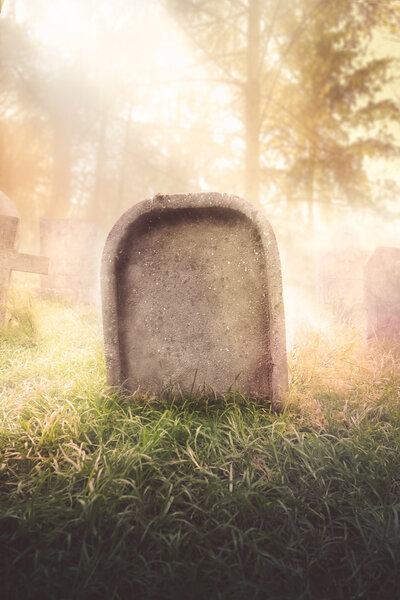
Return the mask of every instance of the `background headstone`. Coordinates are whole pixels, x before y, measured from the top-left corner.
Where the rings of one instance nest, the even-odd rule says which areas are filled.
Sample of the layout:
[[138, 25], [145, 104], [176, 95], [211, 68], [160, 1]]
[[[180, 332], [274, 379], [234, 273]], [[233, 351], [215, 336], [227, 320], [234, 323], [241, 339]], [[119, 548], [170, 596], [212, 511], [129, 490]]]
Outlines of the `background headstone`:
[[7, 215], [11, 216], [18, 217], [20, 216], [16, 207], [14, 203], [7, 195], [0, 191], [0, 215]]
[[267, 220], [238, 197], [215, 193], [161, 196], [142, 202], [126, 212], [113, 227], [106, 242], [102, 262], [103, 318], [108, 383], [131, 390], [158, 394], [166, 384], [178, 384], [183, 391], [196, 391], [204, 384], [220, 394], [236, 383], [240, 391], [253, 397], [270, 400], [278, 405], [287, 383], [287, 369], [280, 261], [274, 234]]
[[368, 340], [387, 341], [400, 343], [400, 248], [378, 247], [368, 260], [365, 271], [365, 291], [367, 318], [366, 336]]
[[332, 239], [331, 250], [323, 252], [317, 260], [317, 301], [320, 306], [325, 306], [331, 312], [339, 316], [350, 314], [352, 310], [359, 310], [363, 307], [364, 299], [364, 268], [368, 255], [366, 251], [360, 249], [357, 234], [351, 231], [345, 230], [336, 233]]
[[48, 256], [50, 260], [48, 275], [41, 278], [41, 290], [46, 293], [52, 293], [61, 297], [88, 300], [94, 300], [98, 294], [99, 263], [97, 245], [97, 223], [92, 221], [65, 219], [40, 219], [40, 244], [41, 254]]
[[22, 271], [32, 273], [46, 274], [48, 271], [48, 258], [41, 256], [35, 256], [28, 254], [18, 253], [16, 249], [16, 240], [19, 221], [18, 217], [3, 215], [0, 214], [0, 327], [4, 324], [6, 302], [11, 273], [14, 270]]
[[0, 190], [0, 215], [6, 215], [16, 217], [18, 218], [17, 230], [15, 238], [15, 244], [19, 244], [18, 243], [20, 236], [20, 216], [16, 206], [14, 202], [4, 193]]

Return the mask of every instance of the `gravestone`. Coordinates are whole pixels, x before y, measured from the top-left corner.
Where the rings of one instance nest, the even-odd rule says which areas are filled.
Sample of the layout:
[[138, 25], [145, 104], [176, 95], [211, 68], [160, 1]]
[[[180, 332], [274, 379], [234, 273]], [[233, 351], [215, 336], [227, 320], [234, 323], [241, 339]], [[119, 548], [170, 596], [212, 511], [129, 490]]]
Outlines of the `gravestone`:
[[239, 198], [224, 193], [161, 195], [139, 203], [122, 215], [109, 234], [103, 253], [102, 268], [103, 323], [108, 384], [122, 386], [131, 392], [158, 394], [169, 385], [178, 385], [183, 392], [203, 393], [209, 385], [216, 394], [224, 393], [233, 385], [243, 393], [257, 399], [269, 399], [278, 407], [287, 384], [287, 369], [280, 261], [275, 236], [269, 223], [260, 213]]
[[19, 239], [20, 235], [20, 216], [15, 204], [7, 195], [0, 191], [0, 215], [6, 215], [11, 216], [19, 218], [18, 219], [17, 231], [15, 239], [15, 244], [18, 244]]
[[364, 297], [364, 268], [368, 253], [360, 249], [357, 235], [348, 229], [335, 233], [332, 239], [331, 249], [322, 253], [317, 262], [317, 300], [319, 304], [327, 307], [330, 311], [340, 316], [363, 307]]
[[97, 223], [92, 221], [67, 219], [40, 219], [40, 244], [41, 254], [48, 256], [50, 261], [48, 275], [41, 278], [41, 291], [69, 299], [94, 300], [98, 293], [98, 274], [99, 268], [97, 250]]
[[0, 215], [6, 215], [10, 216], [19, 217], [20, 216], [16, 207], [14, 203], [7, 195], [0, 191]]
[[0, 326], [3, 326], [5, 317], [5, 308], [8, 288], [12, 271], [22, 271], [32, 273], [46, 274], [48, 271], [48, 258], [41, 256], [36, 256], [17, 252], [16, 247], [16, 242], [19, 219], [14, 216], [0, 215]]
[[367, 318], [367, 325], [366, 332], [367, 340], [387, 341], [400, 343], [400, 248], [378, 247], [368, 260], [365, 270], [365, 291]]

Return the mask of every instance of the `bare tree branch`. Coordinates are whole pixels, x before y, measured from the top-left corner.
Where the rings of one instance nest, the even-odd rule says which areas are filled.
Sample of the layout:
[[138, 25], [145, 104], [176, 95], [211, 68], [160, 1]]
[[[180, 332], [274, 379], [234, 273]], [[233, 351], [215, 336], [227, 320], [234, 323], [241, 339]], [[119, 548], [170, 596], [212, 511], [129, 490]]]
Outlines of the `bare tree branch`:
[[[212, 18], [214, 22], [225, 23], [242, 35], [246, 37], [246, 31], [237, 26], [236, 21], [237, 18], [246, 14], [246, 10], [242, 10], [241, 12], [231, 15], [229, 18], [223, 17], [214, 11], [206, 8], [202, 5], [197, 4], [189, 0], [179, 0], [180, 5], [184, 4], [189, 10], [191, 9]], [[180, 10], [175, 9], [177, 13]]]
[[298, 25], [293, 33], [285, 50], [281, 57], [281, 59], [271, 84], [268, 90], [268, 98], [266, 103], [262, 109], [260, 117], [260, 123], [262, 123], [265, 117], [275, 88], [287, 58], [292, 48], [297, 40], [305, 29], [305, 27], [309, 22], [321, 9], [325, 9], [331, 2], [326, 0], [318, 0], [305, 17]]

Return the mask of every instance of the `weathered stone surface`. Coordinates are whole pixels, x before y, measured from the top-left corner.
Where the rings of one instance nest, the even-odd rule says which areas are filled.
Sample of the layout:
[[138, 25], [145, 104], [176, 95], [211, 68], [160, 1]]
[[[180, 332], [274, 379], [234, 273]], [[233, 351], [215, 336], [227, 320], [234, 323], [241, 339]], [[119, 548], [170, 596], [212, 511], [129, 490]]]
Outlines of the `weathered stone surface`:
[[16, 242], [19, 219], [14, 216], [0, 215], [0, 326], [4, 325], [5, 312], [5, 308], [7, 297], [7, 292], [10, 280], [11, 272], [14, 270], [35, 273], [44, 274], [48, 272], [48, 258], [41, 256], [37, 256], [26, 254], [18, 253], [16, 249]]
[[97, 248], [97, 223], [92, 221], [65, 219], [40, 219], [40, 244], [41, 254], [48, 256], [50, 260], [48, 275], [41, 278], [41, 288], [44, 293], [51, 293], [62, 297], [94, 300], [98, 293], [99, 262]]
[[365, 293], [367, 316], [367, 325], [366, 334], [368, 340], [387, 341], [400, 343], [400, 248], [378, 247], [368, 260], [365, 271]]
[[163, 196], [141, 202], [123, 214], [111, 231], [105, 245], [102, 266], [103, 320], [108, 384], [157, 394], [168, 384], [178, 384], [181, 390], [199, 392], [202, 386], [210, 386], [217, 394], [225, 392], [235, 383], [240, 391], [253, 397], [272, 400], [277, 406], [287, 385], [287, 369], [280, 261], [274, 234], [267, 220], [241, 199], [230, 195], [213, 193]]
[[364, 298], [364, 268], [368, 253], [360, 249], [357, 236], [352, 232], [345, 230], [334, 235], [332, 241], [332, 250], [322, 253], [317, 262], [317, 300], [320, 305], [324, 305], [331, 311], [340, 314], [343, 310], [358, 309], [363, 306]]

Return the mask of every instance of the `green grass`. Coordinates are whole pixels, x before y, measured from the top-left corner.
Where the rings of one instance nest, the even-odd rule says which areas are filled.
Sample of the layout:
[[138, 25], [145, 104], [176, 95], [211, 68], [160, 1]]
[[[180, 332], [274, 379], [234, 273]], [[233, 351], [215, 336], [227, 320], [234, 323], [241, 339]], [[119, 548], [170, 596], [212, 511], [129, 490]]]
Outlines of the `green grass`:
[[284, 411], [277, 414], [234, 393], [210, 402], [181, 397], [171, 401], [130, 399], [106, 392], [100, 323], [95, 310], [51, 301], [22, 300], [0, 337], [0, 597], [7, 599], [195, 599], [264, 600], [395, 599], [400, 597], [400, 353], [394, 348], [366, 348], [357, 332], [337, 328], [329, 334], [309, 329], [299, 332], [290, 360], [290, 388]]

